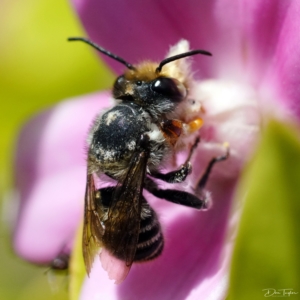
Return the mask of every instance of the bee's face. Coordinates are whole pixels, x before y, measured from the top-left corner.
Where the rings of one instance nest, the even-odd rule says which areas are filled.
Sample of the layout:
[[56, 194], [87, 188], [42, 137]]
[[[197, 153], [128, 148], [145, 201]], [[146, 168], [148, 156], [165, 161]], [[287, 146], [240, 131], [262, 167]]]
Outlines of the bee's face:
[[[175, 108], [177, 104], [184, 100], [187, 94], [187, 87], [177, 79], [169, 77], [165, 74], [156, 72], [156, 64], [148, 63], [138, 67], [134, 70], [129, 70], [123, 75], [119, 76], [115, 82], [113, 89], [113, 94], [114, 98], [133, 102], [147, 109], [160, 111], [160, 113], [166, 113], [171, 111]], [[165, 106], [165, 110], [161, 108]]]

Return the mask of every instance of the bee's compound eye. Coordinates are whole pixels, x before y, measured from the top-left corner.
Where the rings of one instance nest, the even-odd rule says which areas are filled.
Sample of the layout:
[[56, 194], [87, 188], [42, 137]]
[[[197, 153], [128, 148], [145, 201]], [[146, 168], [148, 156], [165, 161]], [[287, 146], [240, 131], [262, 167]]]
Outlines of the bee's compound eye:
[[116, 80], [113, 87], [113, 95], [115, 99], [119, 99], [119, 98], [124, 96], [125, 94], [126, 87], [127, 81], [124, 76], [125, 75], [120, 75]]
[[185, 98], [187, 93], [186, 89], [182, 83], [175, 79], [168, 78], [164, 77], [160, 77], [153, 81], [151, 88], [152, 90], [153, 91], [162, 95], [170, 97], [177, 99], [179, 98], [181, 99]]
[[118, 77], [115, 82], [115, 85], [121, 86], [124, 85], [126, 80], [125, 79], [123, 75], [122, 75]]

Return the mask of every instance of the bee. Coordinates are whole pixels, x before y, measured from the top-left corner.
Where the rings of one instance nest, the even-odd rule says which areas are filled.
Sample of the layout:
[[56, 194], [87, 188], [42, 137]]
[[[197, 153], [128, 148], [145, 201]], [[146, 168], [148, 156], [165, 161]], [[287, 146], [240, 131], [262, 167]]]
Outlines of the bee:
[[[103, 267], [108, 271], [110, 278], [115, 279], [118, 284], [125, 279], [133, 262], [149, 261], [159, 256], [163, 252], [164, 241], [160, 223], [157, 215], [145, 198], [143, 194], [144, 189], [158, 198], [197, 209], [206, 209], [208, 200], [200, 192], [200, 196], [181, 190], [160, 188], [154, 179], [170, 183], [182, 183], [190, 173], [192, 168], [190, 161], [192, 155], [199, 141], [197, 136], [191, 146], [187, 159], [181, 167], [168, 173], [161, 173], [160, 166], [171, 158], [180, 145], [185, 145], [184, 138], [197, 133], [202, 124], [202, 118], [196, 117], [186, 122], [182, 113], [184, 103], [188, 101], [189, 85], [187, 76], [176, 63], [183, 58], [199, 54], [211, 56], [208, 51], [200, 50], [195, 50], [177, 54], [166, 58], [158, 64], [153, 62], [145, 62], [135, 65], [131, 64], [87, 39], [79, 37], [71, 37], [68, 41], [81, 41], [90, 45], [100, 52], [125, 65], [127, 69], [124, 74], [118, 77], [113, 85], [112, 94], [117, 103], [114, 107], [99, 115], [95, 120], [90, 130], [88, 141], [87, 176], [84, 213], [83, 239], [82, 243], [84, 260], [87, 273], [90, 274], [94, 258], [100, 250], [100, 257]], [[199, 188], [204, 188], [209, 174], [214, 163], [227, 158], [223, 156], [213, 159], [199, 182]], [[100, 188], [96, 187], [96, 176], [104, 175], [116, 183], [114, 185]]]

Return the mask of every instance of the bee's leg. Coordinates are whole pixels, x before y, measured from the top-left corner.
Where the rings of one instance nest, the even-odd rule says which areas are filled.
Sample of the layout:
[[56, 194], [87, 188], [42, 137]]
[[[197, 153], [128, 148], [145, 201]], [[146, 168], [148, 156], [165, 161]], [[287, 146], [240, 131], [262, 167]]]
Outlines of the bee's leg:
[[209, 199], [201, 199], [190, 193], [184, 191], [168, 189], [165, 190], [161, 189], [159, 189], [151, 192], [153, 195], [159, 198], [164, 199], [171, 202], [182, 205], [198, 209], [203, 209], [207, 208]]
[[[145, 188], [156, 197], [167, 200], [168, 201], [186, 206], [192, 207], [198, 209], [204, 209], [208, 207], [210, 198], [207, 192], [203, 191], [213, 167], [215, 163], [225, 160], [229, 157], [229, 146], [226, 142], [223, 146], [227, 149], [225, 155], [213, 158], [209, 163], [204, 173], [200, 179], [196, 187], [197, 191], [198, 197], [190, 193], [184, 191], [169, 189], [160, 189], [154, 181], [147, 177], [145, 183]], [[188, 159], [190, 158], [190, 154]]]
[[198, 137], [191, 148], [190, 152], [186, 161], [180, 168], [180, 169], [166, 173], [165, 174], [157, 172], [155, 173], [151, 173], [150, 176], [164, 181], [170, 183], [178, 183], [183, 182], [186, 178], [191, 172], [192, 170], [192, 166], [190, 162], [191, 157], [198, 144], [200, 140], [200, 138]]
[[154, 181], [148, 177], [147, 176], [145, 183], [145, 189], [146, 189], [151, 193], [158, 198], [164, 199], [171, 202], [182, 205], [198, 209], [203, 209], [207, 208], [209, 199], [205, 197], [201, 199], [194, 195], [190, 193], [183, 191], [172, 189], [160, 189]]
[[155, 178], [170, 183], [178, 183], [183, 182], [186, 178], [191, 172], [192, 167], [190, 162], [188, 162], [186, 163], [180, 167], [180, 169], [168, 173], [164, 173], [166, 174], [155, 172], [157, 173], [151, 173], [150, 175]]
[[224, 143], [223, 147], [224, 146], [226, 150], [226, 152], [224, 155], [217, 157], [212, 158], [206, 168], [197, 185], [196, 186], [197, 189], [202, 190], [204, 189], [207, 182], [210, 174], [215, 163], [223, 161], [229, 158], [229, 145], [228, 143]]

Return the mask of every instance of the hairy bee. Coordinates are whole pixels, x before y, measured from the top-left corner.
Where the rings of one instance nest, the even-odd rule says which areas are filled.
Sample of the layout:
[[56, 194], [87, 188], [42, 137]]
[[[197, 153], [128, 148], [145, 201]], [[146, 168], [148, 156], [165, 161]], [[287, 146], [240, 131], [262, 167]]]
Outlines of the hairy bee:
[[[93, 261], [100, 248], [102, 249], [100, 255], [103, 267], [108, 271], [110, 276], [118, 283], [125, 279], [133, 262], [148, 261], [160, 255], [163, 249], [164, 241], [159, 221], [157, 215], [143, 196], [143, 189], [147, 190], [155, 196], [162, 199], [198, 209], [206, 208], [206, 199], [188, 192], [174, 189], [160, 189], [153, 178], [170, 183], [178, 183], [183, 182], [191, 171], [190, 158], [200, 138], [195, 139], [185, 163], [177, 170], [164, 174], [160, 172], [160, 165], [173, 155], [180, 140], [201, 128], [202, 121], [198, 116], [186, 122], [180, 112], [180, 105], [186, 101], [189, 90], [189, 82], [184, 73], [173, 63], [186, 57], [198, 54], [211, 55], [208, 51], [196, 50], [174, 55], [163, 60], [158, 64], [151, 62], [144, 62], [135, 66], [84, 38], [69, 38], [70, 41], [82, 41], [92, 46], [104, 54], [118, 61], [127, 67], [125, 73], [117, 78], [114, 84], [112, 92], [114, 98], [118, 101], [116, 105], [96, 118], [89, 134], [89, 144], [87, 164], [87, 179], [85, 199], [83, 238], [83, 254], [87, 273], [90, 273]], [[95, 175], [105, 175], [117, 183], [113, 186], [97, 188]], [[204, 187], [213, 164], [226, 158], [223, 156], [212, 160], [205, 173], [199, 183], [200, 188]]]

